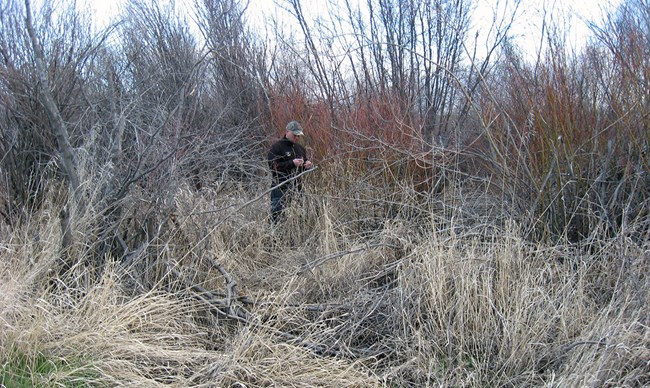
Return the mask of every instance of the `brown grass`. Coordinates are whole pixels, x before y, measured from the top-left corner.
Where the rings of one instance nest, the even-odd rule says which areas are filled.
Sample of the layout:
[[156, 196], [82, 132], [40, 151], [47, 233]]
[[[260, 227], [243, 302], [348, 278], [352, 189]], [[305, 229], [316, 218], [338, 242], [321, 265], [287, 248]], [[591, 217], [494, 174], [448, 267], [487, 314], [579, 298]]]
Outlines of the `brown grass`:
[[[101, 282], [86, 289], [46, 288], [57, 277], [46, 270], [55, 261], [57, 248], [56, 220], [44, 216], [4, 239], [1, 254], [2, 292], [0, 302], [1, 345], [5, 379], [19, 354], [32, 360], [41, 355], [63, 367], [44, 375], [34, 374], [31, 381], [44, 385], [90, 383], [99, 385], [178, 386], [452, 386], [545, 385], [637, 386], [650, 382], [648, 314], [648, 248], [621, 237], [606, 241], [594, 252], [572, 244], [533, 244], [520, 236], [518, 225], [511, 223], [502, 227], [453, 219], [441, 224], [433, 214], [428, 222], [404, 217], [387, 220], [370, 234], [355, 233], [344, 210], [355, 202], [344, 203], [313, 194], [313, 188], [290, 208], [287, 223], [272, 231], [265, 220], [266, 198], [243, 208], [229, 207], [227, 219], [204, 210], [223, 208], [226, 203], [244, 204], [251, 198], [207, 191], [179, 193], [179, 223], [162, 235], [166, 241], [155, 250], [156, 258], [143, 255], [128, 269], [115, 262], [106, 268]], [[191, 297], [187, 289], [164, 275], [148, 291], [131, 289], [129, 279], [143, 263], [170, 261], [192, 281], [217, 293], [225, 291], [224, 278], [202, 258], [207, 257], [227, 269], [238, 284], [239, 293], [255, 300], [249, 323], [236, 323], [213, 316], [205, 304]], [[458, 197], [468, 208], [469, 197]]]

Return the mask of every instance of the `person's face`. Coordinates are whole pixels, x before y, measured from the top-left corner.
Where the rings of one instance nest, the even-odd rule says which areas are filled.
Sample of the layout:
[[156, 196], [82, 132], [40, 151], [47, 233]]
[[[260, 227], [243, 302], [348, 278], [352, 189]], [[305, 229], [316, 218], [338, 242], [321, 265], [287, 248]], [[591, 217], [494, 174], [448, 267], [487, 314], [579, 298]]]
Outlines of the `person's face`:
[[286, 135], [287, 139], [288, 139], [293, 143], [299, 142], [300, 136], [295, 135], [292, 131], [286, 131]]

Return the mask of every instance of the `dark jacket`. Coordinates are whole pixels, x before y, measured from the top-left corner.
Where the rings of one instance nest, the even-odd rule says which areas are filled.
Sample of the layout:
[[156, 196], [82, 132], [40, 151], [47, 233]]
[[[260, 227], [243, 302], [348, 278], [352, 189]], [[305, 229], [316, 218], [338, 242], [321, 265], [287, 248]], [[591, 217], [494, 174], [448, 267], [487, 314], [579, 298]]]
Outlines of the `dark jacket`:
[[[302, 158], [307, 161], [306, 149], [299, 144], [293, 143], [285, 137], [283, 137], [272, 146], [267, 157], [273, 180], [273, 186], [275, 186], [298, 174], [305, 169], [302, 167], [296, 167], [293, 162], [293, 159]], [[299, 186], [298, 182], [294, 181], [290, 184], [286, 186]]]

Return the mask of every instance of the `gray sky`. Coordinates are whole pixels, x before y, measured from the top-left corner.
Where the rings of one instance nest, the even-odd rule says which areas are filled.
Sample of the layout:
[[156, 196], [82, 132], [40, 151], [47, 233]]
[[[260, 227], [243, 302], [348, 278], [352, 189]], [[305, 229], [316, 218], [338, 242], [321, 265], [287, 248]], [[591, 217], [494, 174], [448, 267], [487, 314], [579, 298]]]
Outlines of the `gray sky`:
[[[515, 23], [514, 33], [520, 37], [518, 43], [527, 51], [535, 52], [539, 48], [542, 20], [545, 10], [553, 9], [557, 20], [570, 20], [569, 37], [572, 42], [579, 44], [584, 42], [589, 30], [581, 19], [596, 21], [602, 20], [604, 10], [620, 4], [622, 0], [521, 0], [518, 18]], [[108, 21], [116, 14], [124, 0], [80, 0], [80, 4], [86, 3], [94, 10], [100, 24]], [[271, 15], [278, 12], [272, 0], [250, 0], [251, 21], [263, 19], [264, 15]], [[498, 2], [503, 4], [504, 0], [477, 0], [478, 7], [476, 13], [478, 22], [491, 20], [492, 11]], [[321, 0], [304, 0], [303, 7], [305, 12], [325, 14], [327, 1]], [[184, 1], [177, 1], [178, 5]]]

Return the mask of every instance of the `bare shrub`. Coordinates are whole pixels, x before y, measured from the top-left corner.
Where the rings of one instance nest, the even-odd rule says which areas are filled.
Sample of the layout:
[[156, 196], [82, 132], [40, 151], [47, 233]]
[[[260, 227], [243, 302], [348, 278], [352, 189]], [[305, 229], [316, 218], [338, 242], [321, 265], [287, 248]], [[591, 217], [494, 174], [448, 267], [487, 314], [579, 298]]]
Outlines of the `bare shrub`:
[[[79, 184], [70, 148], [82, 145], [83, 139], [80, 130], [84, 112], [82, 106], [76, 102], [82, 98], [85, 81], [80, 74], [95, 54], [97, 43], [92, 38], [87, 20], [72, 7], [55, 11], [52, 2], [46, 2], [38, 14], [38, 22], [31, 23], [31, 9], [29, 15], [30, 28], [26, 28], [24, 20], [26, 8], [17, 1], [10, 1], [2, 5], [3, 32], [0, 44], [2, 59], [1, 83], [4, 91], [2, 101], [2, 162], [7, 191], [6, 201], [3, 205], [6, 222], [18, 222], [24, 209], [38, 209], [47, 190], [49, 179], [61, 176]], [[63, 166], [60, 170], [55, 165]]]

